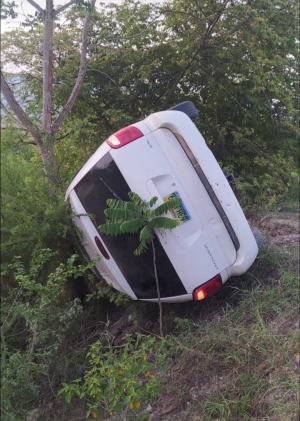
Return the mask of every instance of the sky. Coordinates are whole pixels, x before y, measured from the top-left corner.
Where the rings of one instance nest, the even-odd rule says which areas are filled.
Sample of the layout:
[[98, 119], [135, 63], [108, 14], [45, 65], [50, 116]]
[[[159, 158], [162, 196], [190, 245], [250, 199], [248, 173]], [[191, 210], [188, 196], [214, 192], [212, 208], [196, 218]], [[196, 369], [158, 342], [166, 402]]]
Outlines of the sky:
[[[27, 2], [27, 0], [14, 0], [18, 7], [16, 11], [19, 13], [19, 17], [11, 21], [7, 20], [1, 22], [1, 33], [11, 29], [18, 27], [22, 21], [24, 21], [27, 14], [33, 15], [36, 9]], [[96, 7], [101, 3], [107, 4], [112, 3], [120, 4], [123, 0], [96, 0]], [[54, 6], [62, 5], [66, 4], [70, 0], [54, 0]], [[44, 9], [45, 7], [46, 0], [35, 0], [36, 3]], [[151, 0], [141, 0], [142, 3], [151, 3]], [[156, 3], [161, 3], [166, 2], [163, 0], [155, 0]]]

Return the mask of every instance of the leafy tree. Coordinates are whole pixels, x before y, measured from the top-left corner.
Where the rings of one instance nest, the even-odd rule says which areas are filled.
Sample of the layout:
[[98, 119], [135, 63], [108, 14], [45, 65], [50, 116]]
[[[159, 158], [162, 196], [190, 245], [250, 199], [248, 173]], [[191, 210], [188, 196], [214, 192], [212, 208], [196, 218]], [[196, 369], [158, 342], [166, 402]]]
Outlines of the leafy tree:
[[[57, 154], [61, 145], [71, 146], [75, 138], [73, 129], [82, 120], [82, 109], [93, 126], [94, 132], [81, 130], [80, 150], [87, 145], [92, 152], [112, 132], [139, 119], [152, 112], [163, 109], [187, 99], [193, 100], [200, 111], [201, 119], [197, 124], [221, 165], [229, 168], [238, 176], [237, 185], [245, 200], [249, 196], [250, 202], [263, 200], [260, 185], [265, 189], [265, 200], [272, 201], [285, 192], [298, 160], [297, 139], [298, 135], [297, 114], [299, 96], [298, 90], [297, 15], [297, 2], [292, 0], [200, 1], [175, 0], [159, 7], [153, 4], [144, 4], [131, 0], [127, 0], [121, 5], [109, 5], [93, 16], [94, 21], [89, 38], [89, 62], [84, 81], [68, 120], [64, 120], [60, 138], [65, 138], [56, 148]], [[62, 26], [53, 39], [53, 112], [58, 115], [68, 98], [75, 80], [79, 58], [81, 10], [72, 11], [66, 14], [68, 25]], [[36, 42], [42, 44], [42, 24], [30, 31], [8, 34], [4, 38], [4, 55], [12, 57], [16, 62], [22, 58], [20, 53], [16, 53], [17, 46], [28, 63]], [[26, 81], [37, 98], [42, 92], [37, 80], [41, 78], [42, 58], [34, 54], [35, 62]], [[35, 115], [40, 115], [41, 105], [34, 105]], [[14, 45], [15, 51], [9, 50]]]
[[119, 235], [125, 233], [139, 233], [140, 244], [134, 252], [135, 255], [140, 255], [146, 251], [150, 243], [152, 247], [153, 257], [153, 264], [156, 283], [158, 300], [160, 313], [160, 336], [163, 337], [162, 322], [162, 307], [161, 303], [159, 281], [157, 273], [156, 262], [155, 248], [153, 240], [155, 235], [155, 229], [174, 229], [178, 224], [177, 220], [166, 217], [161, 215], [180, 205], [180, 199], [176, 198], [170, 200], [160, 205], [153, 209], [152, 208], [156, 203], [158, 198], [154, 197], [148, 202], [144, 201], [135, 192], [129, 192], [128, 194], [130, 201], [126, 202], [115, 199], [107, 199], [108, 208], [104, 212], [107, 218], [107, 222], [99, 227], [100, 231], [108, 235]]
[[165, 26], [173, 43], [177, 45], [178, 53], [181, 61], [180, 70], [171, 80], [170, 89], [166, 94], [166, 101], [170, 102], [177, 98], [178, 102], [189, 96], [196, 104], [200, 110], [201, 120], [197, 123], [221, 165], [229, 167], [238, 176], [237, 183], [239, 190], [250, 203], [276, 200], [276, 196], [284, 193], [290, 177], [299, 157], [297, 144], [298, 130], [296, 119], [299, 97], [298, 89], [297, 16], [297, 4], [294, 0], [262, 1], [258, 0], [205, 2], [176, 0], [163, 9], [166, 17]]
[[[1, 87], [3, 95], [7, 103], [1, 102], [1, 108], [7, 114], [11, 111], [20, 125], [30, 133], [34, 140], [39, 150], [44, 166], [47, 181], [49, 185], [59, 185], [59, 178], [54, 151], [54, 136], [73, 105], [80, 89], [86, 71], [87, 63], [87, 42], [88, 30], [91, 18], [91, 12], [95, 4], [95, 0], [86, 3], [78, 0], [72, 0], [65, 5], [54, 9], [53, 0], [46, 0], [46, 8], [42, 9], [34, 0], [27, 0], [37, 10], [34, 22], [38, 19], [42, 18], [44, 22], [43, 51], [43, 95], [41, 125], [36, 125], [24, 111], [21, 105], [17, 101], [9, 85], [1, 71]], [[52, 114], [53, 80], [52, 71], [53, 63], [52, 59], [53, 53], [53, 33], [54, 21], [57, 16], [67, 8], [75, 3], [87, 5], [88, 9], [83, 27], [82, 43], [80, 65], [77, 79], [67, 102], [63, 108], [59, 110], [54, 122], [52, 122]]]
[[14, 1], [10, 2], [6, 2], [3, 0], [0, 1], [1, 13], [1, 19], [6, 19], [10, 17], [11, 18], [16, 18], [17, 16], [17, 15], [14, 9], [16, 6], [16, 5]]
[[21, 256], [27, 267], [33, 255], [41, 248], [50, 248], [54, 250], [60, 250], [60, 259], [64, 259], [63, 254], [70, 248], [72, 236], [68, 216], [66, 212], [66, 206], [61, 195], [49, 196], [47, 185], [43, 176], [43, 167], [35, 145], [27, 144], [31, 137], [11, 125], [2, 130], [1, 143], [1, 249], [1, 266], [2, 270], [9, 264], [15, 256]]

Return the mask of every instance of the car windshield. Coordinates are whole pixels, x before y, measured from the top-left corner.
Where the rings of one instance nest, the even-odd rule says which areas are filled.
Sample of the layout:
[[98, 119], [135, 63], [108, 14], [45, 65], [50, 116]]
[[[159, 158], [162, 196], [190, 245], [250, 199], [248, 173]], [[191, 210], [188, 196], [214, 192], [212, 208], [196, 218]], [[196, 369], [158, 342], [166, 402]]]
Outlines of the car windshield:
[[[118, 236], [109, 236], [99, 232], [98, 227], [106, 222], [104, 211], [107, 207], [107, 199], [115, 198], [120, 200], [129, 201], [128, 194], [130, 189], [119, 169], [110, 154], [106, 153], [98, 162], [80, 181], [75, 188], [76, 193], [80, 200], [86, 212], [94, 216], [92, 220], [100, 235], [102, 240], [117, 264], [123, 275], [136, 295], [138, 299], [148, 299], [157, 298], [156, 282], [155, 281], [153, 263], [153, 255], [151, 247], [146, 253], [136, 257], [133, 253], [139, 243], [139, 238], [138, 234], [126, 234]], [[174, 268], [171, 263], [158, 239], [154, 239], [156, 255], [156, 263], [159, 281], [161, 297], [177, 296], [186, 294], [186, 291]]]

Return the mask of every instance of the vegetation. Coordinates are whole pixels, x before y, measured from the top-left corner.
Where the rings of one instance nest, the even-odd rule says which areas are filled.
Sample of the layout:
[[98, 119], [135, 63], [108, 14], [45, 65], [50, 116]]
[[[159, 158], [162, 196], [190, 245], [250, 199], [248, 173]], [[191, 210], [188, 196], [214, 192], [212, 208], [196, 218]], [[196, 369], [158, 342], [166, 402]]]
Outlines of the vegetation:
[[[116, 420], [147, 420], [153, 413], [153, 419], [206, 421], [213, 420], [298, 420], [299, 339], [296, 318], [299, 300], [298, 251], [291, 245], [283, 247], [266, 246], [249, 272], [241, 278], [230, 280], [219, 293], [203, 302], [164, 306], [164, 340], [159, 337], [156, 307], [152, 303], [132, 302], [95, 280], [90, 271], [91, 265], [82, 261], [74, 248], [74, 236], [69, 210], [63, 199], [66, 188], [75, 172], [109, 135], [153, 112], [191, 99], [200, 111], [198, 126], [222, 167], [230, 170], [236, 175], [236, 194], [250, 217], [259, 213], [261, 219], [280, 211], [282, 219], [294, 217], [299, 207], [298, 103], [299, 99], [297, 2], [293, 0], [198, 1], [174, 0], [159, 5], [126, 0], [122, 5], [109, 5], [93, 11], [86, 1], [71, 1], [70, 8], [58, 7], [47, 0], [46, 9], [59, 12], [64, 24], [53, 15], [53, 41], [47, 44], [47, 51], [53, 53], [52, 70], [45, 76], [45, 59], [41, 56], [48, 21], [43, 18], [42, 7], [21, 26], [2, 35], [2, 81], [6, 98], [2, 97], [1, 157], [1, 418], [5, 421], [81, 420], [87, 417]], [[130, 330], [136, 340], [127, 337], [117, 345], [111, 332], [125, 313], [132, 317]], [[149, 216], [140, 223], [142, 249], [151, 241], [154, 225], [147, 224], [153, 215], [152, 202], [140, 210]], [[15, 19], [18, 12], [14, 2], [1, 1], [1, 19]], [[88, 284], [89, 297], [81, 304], [82, 295], [69, 291], [83, 280]], [[89, 52], [85, 64], [82, 38]], [[108, 217], [115, 221], [114, 202]], [[48, 93], [52, 97], [46, 108]]]
[[[138, 334], [133, 343], [131, 335], [127, 335], [123, 344], [119, 346], [113, 346], [113, 338], [107, 338], [109, 343], [105, 343], [105, 337], [91, 345], [90, 350], [87, 355], [89, 359], [90, 370], [85, 373], [84, 380], [80, 379], [73, 380], [72, 384], [63, 384], [64, 387], [58, 392], [58, 396], [64, 392], [66, 401], [70, 403], [73, 395], [77, 395], [82, 399], [87, 400], [87, 418], [91, 413], [94, 418], [100, 417], [111, 416], [116, 412], [124, 412], [127, 408], [139, 410], [145, 402], [152, 402], [154, 398], [161, 393], [160, 383], [161, 379], [152, 374], [153, 370], [160, 366], [160, 363], [167, 357], [164, 353], [167, 346], [163, 343], [155, 343], [154, 337]], [[165, 366], [161, 365], [162, 370], [165, 370]]]
[[152, 247], [153, 259], [153, 264], [156, 283], [158, 301], [160, 313], [160, 336], [163, 337], [162, 308], [160, 293], [160, 287], [157, 273], [155, 245], [154, 246], [155, 229], [170, 229], [175, 228], [178, 224], [178, 220], [162, 216], [164, 214], [176, 207], [180, 204], [180, 199], [174, 198], [158, 206], [154, 209], [150, 209], [156, 204], [158, 197], [153, 197], [148, 203], [143, 200], [135, 192], [129, 192], [129, 202], [113, 199], [108, 199], [107, 204], [109, 207], [104, 212], [107, 218], [107, 222], [99, 227], [100, 231], [109, 235], [118, 235], [124, 233], [129, 233], [134, 234], [139, 232], [139, 239], [140, 243], [134, 252], [135, 255], [140, 255], [146, 251], [150, 243]]

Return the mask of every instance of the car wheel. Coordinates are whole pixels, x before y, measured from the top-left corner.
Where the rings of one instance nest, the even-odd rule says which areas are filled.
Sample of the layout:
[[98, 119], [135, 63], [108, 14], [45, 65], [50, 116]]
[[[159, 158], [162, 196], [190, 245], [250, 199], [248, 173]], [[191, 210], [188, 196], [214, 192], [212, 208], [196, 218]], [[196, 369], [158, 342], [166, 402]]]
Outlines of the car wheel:
[[169, 110], [179, 111], [183, 112], [193, 121], [194, 121], [199, 117], [199, 113], [196, 107], [192, 101], [185, 101], [170, 108]]
[[257, 244], [258, 248], [260, 248], [265, 245], [265, 240], [259, 228], [255, 227], [251, 227], [252, 232]]

